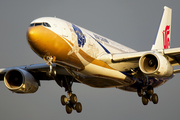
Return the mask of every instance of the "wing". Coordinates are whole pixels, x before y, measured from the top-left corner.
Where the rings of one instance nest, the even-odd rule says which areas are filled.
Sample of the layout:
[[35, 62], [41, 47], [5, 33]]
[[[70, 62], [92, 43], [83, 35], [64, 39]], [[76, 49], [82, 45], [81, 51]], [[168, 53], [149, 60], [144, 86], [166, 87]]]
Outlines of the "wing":
[[[16, 70], [18, 71], [23, 70], [30, 73], [36, 80], [52, 80], [53, 78], [48, 76], [47, 73], [48, 69], [49, 71], [49, 66], [44, 63], [40, 64], [34, 64], [22, 66], [15, 67], [5, 68], [0, 69], [0, 79], [1, 81], [5, 79], [4, 78], [5, 74], [11, 71], [16, 71]], [[56, 74], [59, 75], [63, 75], [70, 76], [70, 75], [66, 70], [64, 67], [59, 66], [55, 64], [53, 64], [53, 69], [57, 70], [56, 71]]]
[[77, 82], [69, 73], [65, 68], [55, 64], [52, 64], [53, 70], [53, 75], [50, 76], [48, 73], [49, 69], [49, 66], [44, 63], [45, 64], [33, 64], [24, 66], [12, 67], [8, 68], [4, 68], [0, 69], [0, 81], [3, 81], [4, 79], [4, 82], [7, 88], [13, 92], [18, 93], [33, 93], [37, 91], [39, 86], [40, 86], [40, 80], [55, 80], [58, 85], [62, 87], [66, 87], [67, 86], [62, 83], [66, 80], [67, 82], [67, 80], [75, 82]]
[[135, 61], [141, 59], [139, 58], [145, 54], [150, 53], [156, 53], [156, 52], [163, 55], [167, 57], [167, 58], [171, 64], [172, 66], [176, 66], [180, 64], [180, 48], [172, 48], [170, 49], [166, 49], [154, 51], [149, 51], [137, 52], [131, 53], [117, 54], [113, 54], [112, 57], [112, 62], [116, 62], [129, 61], [133, 61], [133, 60]]
[[164, 55], [166, 55], [167, 56], [169, 61], [172, 65], [172, 66], [176, 66], [180, 64], [180, 48], [173, 48], [171, 49], [164, 49]]
[[[141, 64], [146, 64], [145, 61], [146, 63], [145, 59], [150, 61], [152, 59], [158, 63], [155, 64], [159, 64], [163, 62], [164, 60], [169, 62], [171, 66], [176, 66], [180, 64], [180, 48], [172, 48], [170, 49], [153, 50], [149, 51], [136, 52], [130, 53], [123, 53], [109, 54], [103, 55], [100, 57], [98, 59], [103, 61], [112, 66], [112, 64], [121, 65], [120, 63], [133, 63], [133, 65], [129, 66], [133, 69], [137, 68], [139, 67], [143, 65]], [[176, 73], [180, 72], [180, 70], [175, 70], [172, 72]], [[122, 70], [120, 69], [119, 69], [120, 71]]]

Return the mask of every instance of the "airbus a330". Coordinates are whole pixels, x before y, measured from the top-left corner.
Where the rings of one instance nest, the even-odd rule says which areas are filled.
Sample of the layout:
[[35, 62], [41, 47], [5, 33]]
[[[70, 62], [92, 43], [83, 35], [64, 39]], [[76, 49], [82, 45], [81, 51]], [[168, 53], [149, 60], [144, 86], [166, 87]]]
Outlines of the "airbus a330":
[[114, 41], [66, 21], [55, 17], [45, 17], [39, 18], [31, 22], [27, 32], [27, 40], [32, 50], [40, 57], [44, 59], [45, 63], [14, 67], [0, 69], [0, 77], [4, 82], [7, 88], [11, 91], [17, 93], [33, 93], [37, 91], [41, 80], [55, 80], [58, 85], [64, 88], [67, 93], [67, 96], [63, 95], [61, 97], [61, 103], [65, 106], [67, 114], [70, 114], [74, 108], [79, 114], [82, 110], [82, 106], [81, 103], [77, 101], [77, 96], [72, 91], [71, 87], [74, 82], [79, 83], [98, 88], [116, 88], [127, 91], [133, 92], [137, 92], [138, 96], [142, 98], [142, 103], [146, 106], [150, 100], [156, 105], [158, 102], [158, 95], [154, 91], [155, 88], [163, 84], [174, 76], [175, 74], [180, 72], [180, 69], [173, 70], [173, 66], [180, 65], [180, 47], [176, 48], [170, 48], [171, 34], [171, 20], [172, 10], [165, 6], [156, 39], [152, 46], [151, 50], [138, 52]]

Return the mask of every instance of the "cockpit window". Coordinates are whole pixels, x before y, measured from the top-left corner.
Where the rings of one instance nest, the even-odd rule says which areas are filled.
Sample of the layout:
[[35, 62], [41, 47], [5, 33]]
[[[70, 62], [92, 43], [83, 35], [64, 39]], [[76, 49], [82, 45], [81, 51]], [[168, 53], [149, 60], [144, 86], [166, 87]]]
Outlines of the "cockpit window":
[[35, 26], [41, 26], [43, 24], [41, 23], [35, 23]]
[[47, 23], [43, 23], [43, 26], [50, 27], [52, 27]]
[[33, 23], [29, 25], [31, 26], [29, 27], [33, 27], [34, 25], [34, 23]]
[[45, 23], [47, 27], [51, 27], [49, 23]]
[[45, 22], [44, 24], [43, 22], [43, 26], [46, 26]]
[[51, 27], [49, 23], [44, 22], [42, 23], [34, 23], [30, 24], [30, 27], [36, 26], [40, 26]]

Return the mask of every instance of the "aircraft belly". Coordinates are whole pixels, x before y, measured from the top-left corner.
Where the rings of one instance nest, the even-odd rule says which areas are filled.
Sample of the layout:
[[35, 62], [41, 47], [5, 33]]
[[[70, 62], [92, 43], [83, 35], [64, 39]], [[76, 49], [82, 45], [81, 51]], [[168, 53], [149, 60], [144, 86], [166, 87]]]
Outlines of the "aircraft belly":
[[108, 64], [109, 66], [119, 71], [123, 72], [130, 71], [130, 70], [138, 67], [139, 66], [138, 61], [132, 61], [134, 62], [129, 61], [131, 62], [122, 62], [110, 64]]
[[[105, 67], [100, 65], [96, 65], [93, 61], [92, 63], [88, 64], [82, 72], [81, 70], [79, 77], [77, 77], [78, 81], [79, 81], [90, 86], [95, 87], [103, 88], [108, 87], [116, 87], [125, 86], [129, 85], [133, 83], [133, 80], [132, 80], [122, 73], [116, 70], [108, 68]], [[100, 62], [99, 60], [98, 62]], [[104, 65], [106, 65], [105, 63]]]
[[[134, 84], [128, 86], [124, 86], [116, 87], [119, 89], [131, 92], [137, 92], [137, 88], [142, 87], [142, 88], [146, 88], [146, 84], [144, 84], [144, 83], [141, 79], [137, 79]], [[170, 76], [172, 77], [159, 78], [155, 78], [153, 77], [149, 78], [149, 84], [153, 86], [153, 88], [155, 88], [159, 86], [164, 84], [165, 83], [174, 76]]]
[[78, 80], [78, 81], [89, 86], [97, 88], [105, 88], [116, 87], [119, 86], [117, 87], [128, 85], [123, 82], [124, 81], [116, 80], [112, 79], [103, 77], [89, 76], [91, 77], [83, 78], [79, 77]]

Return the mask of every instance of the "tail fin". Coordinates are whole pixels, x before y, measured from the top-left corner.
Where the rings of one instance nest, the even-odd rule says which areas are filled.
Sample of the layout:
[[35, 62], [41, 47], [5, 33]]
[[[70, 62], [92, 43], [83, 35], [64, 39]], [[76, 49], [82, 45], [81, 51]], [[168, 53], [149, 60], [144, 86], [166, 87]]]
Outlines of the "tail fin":
[[160, 49], [166, 49], [170, 48], [171, 28], [171, 23], [172, 13], [172, 9], [165, 6], [164, 9], [164, 11], [161, 21], [158, 32], [156, 38], [155, 42], [152, 46], [151, 50]]

